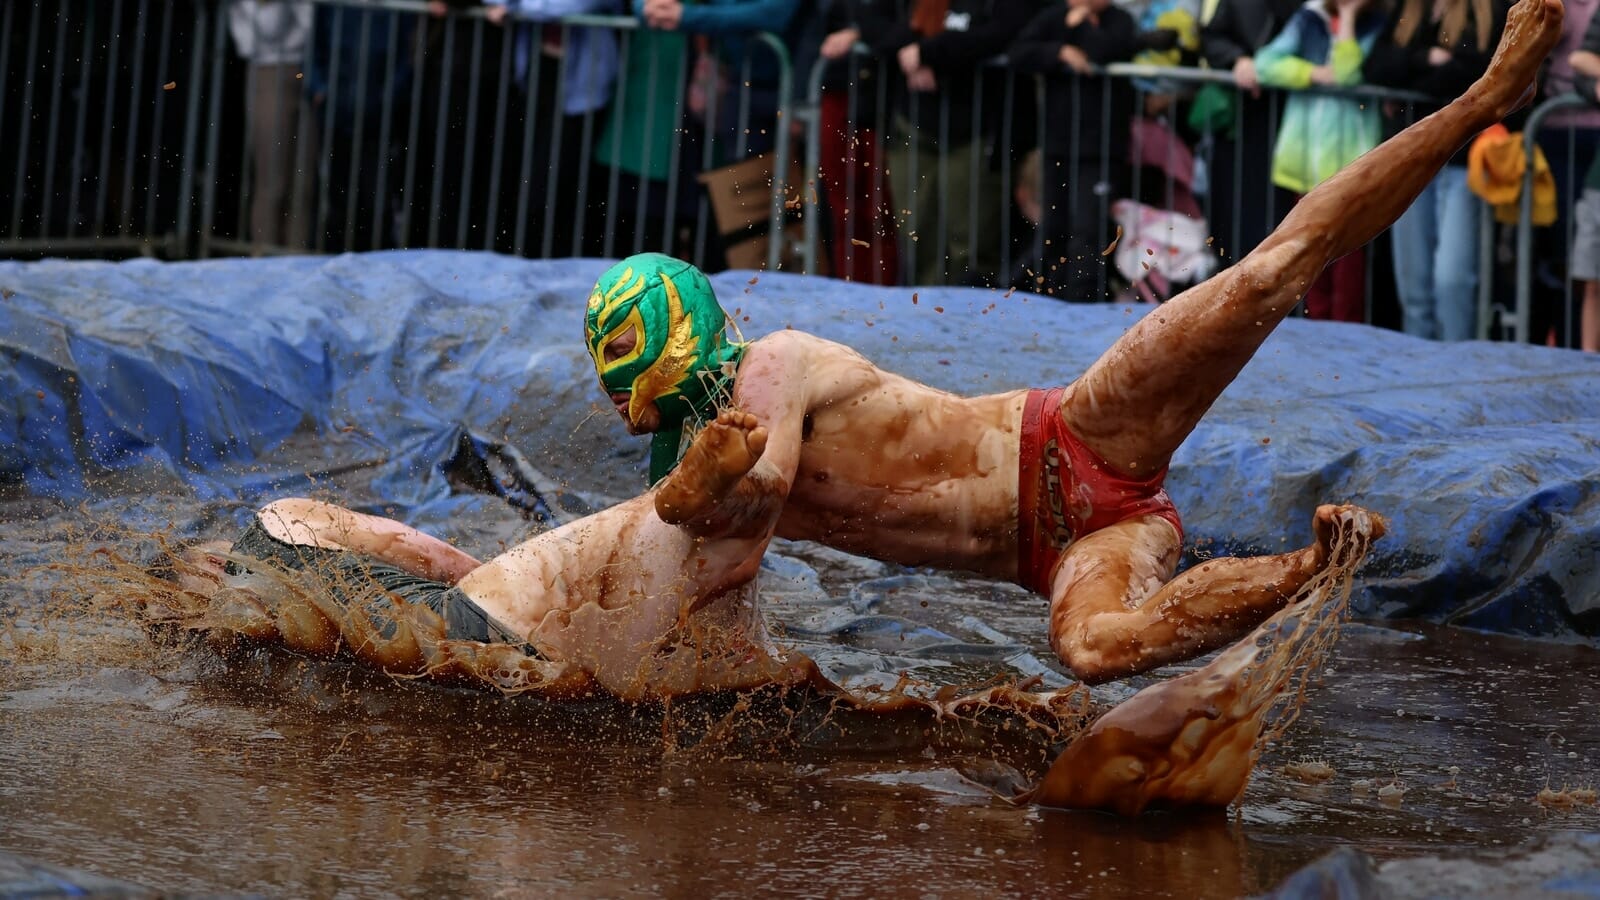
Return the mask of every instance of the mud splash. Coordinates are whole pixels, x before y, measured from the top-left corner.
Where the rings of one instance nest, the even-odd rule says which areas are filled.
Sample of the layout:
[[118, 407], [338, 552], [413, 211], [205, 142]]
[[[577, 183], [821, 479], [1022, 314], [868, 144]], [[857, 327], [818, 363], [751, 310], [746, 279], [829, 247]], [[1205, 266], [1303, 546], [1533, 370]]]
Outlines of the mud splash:
[[1341, 520], [1327, 566], [1305, 585], [1291, 603], [1202, 669], [1142, 690], [1099, 719], [1055, 760], [1041, 785], [1016, 799], [1049, 806], [1108, 809], [1131, 817], [1151, 806], [1228, 806], [1241, 796], [1260, 755], [1294, 723], [1306, 701], [1306, 690], [1330, 652], [1347, 613], [1352, 579], [1373, 542], [1374, 520], [1359, 510], [1352, 518]]
[[308, 675], [323, 682], [364, 679], [365, 690], [416, 683], [409, 702], [469, 708], [478, 716], [489, 703], [580, 705], [625, 701], [608, 716], [662, 735], [669, 748], [686, 739], [696, 745], [804, 744], [853, 739], [872, 746], [957, 748], [988, 751], [1032, 768], [1041, 766], [1095, 715], [1088, 691], [1077, 685], [1040, 691], [1041, 677], [938, 687], [905, 675], [890, 687], [863, 685], [848, 689], [828, 678], [807, 655], [744, 639], [732, 642], [708, 627], [683, 628], [662, 641], [648, 667], [596, 676], [611, 659], [638, 655], [608, 652], [618, 614], [589, 603], [572, 614], [569, 628], [584, 651], [564, 660], [545, 659], [532, 647], [445, 639], [445, 624], [432, 610], [367, 585], [339, 583], [314, 568], [289, 572], [255, 559], [237, 559], [253, 570], [218, 581], [163, 537], [146, 537], [162, 547], [155, 567], [134, 561], [114, 547], [89, 550], [90, 563], [47, 565], [64, 583], [57, 596], [89, 596], [84, 608], [119, 611], [168, 648], [214, 656], [242, 689], [280, 686], [291, 693]]
[[[759, 643], [686, 630], [661, 643], [648, 669], [631, 673], [639, 688], [619, 699], [665, 704], [703, 694], [722, 695], [724, 703], [689, 703], [693, 715], [679, 718], [697, 745], [737, 744], [751, 733], [817, 733], [839, 716], [877, 718], [923, 732], [958, 731], [968, 746], [974, 733], [989, 733], [999, 758], [998, 744], [1032, 747], [1019, 758], [1038, 764], [1063, 743], [1067, 744], [1035, 788], [1020, 790], [1037, 776], [971, 764], [967, 774], [991, 786], [1008, 783], [1015, 800], [1055, 806], [1108, 809], [1131, 817], [1151, 806], [1228, 806], [1240, 796], [1262, 751], [1292, 724], [1305, 700], [1305, 688], [1331, 647], [1347, 608], [1352, 577], [1372, 545], [1372, 522], [1361, 513], [1341, 524], [1329, 563], [1287, 607], [1197, 672], [1149, 686], [1095, 721], [1088, 692], [1077, 685], [1037, 692], [1038, 679], [964, 689], [948, 685], [934, 690], [905, 676], [891, 687], [846, 689], [827, 678], [809, 657]], [[121, 607], [151, 632], [173, 643], [204, 646], [235, 667], [249, 659], [266, 682], [291, 659], [359, 665], [384, 678], [556, 702], [593, 701], [618, 680], [595, 676], [607, 657], [607, 635], [618, 632], [606, 619], [619, 611], [585, 607], [573, 613], [576, 633], [587, 636], [593, 652], [562, 660], [544, 659], [534, 648], [445, 639], [445, 624], [432, 610], [367, 586], [332, 583], [312, 569], [291, 573], [245, 559], [254, 571], [220, 580], [192, 564], [194, 557], [164, 545], [165, 571], [136, 564], [112, 549], [101, 549], [90, 566], [54, 566], [73, 580], [97, 582], [93, 608]]]

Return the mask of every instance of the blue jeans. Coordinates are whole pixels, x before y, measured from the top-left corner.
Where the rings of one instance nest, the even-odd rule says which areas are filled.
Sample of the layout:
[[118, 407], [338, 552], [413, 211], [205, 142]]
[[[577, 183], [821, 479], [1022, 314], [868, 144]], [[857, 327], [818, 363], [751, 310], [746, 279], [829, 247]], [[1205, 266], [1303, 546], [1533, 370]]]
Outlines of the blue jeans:
[[1466, 167], [1448, 165], [1430, 182], [1410, 208], [1393, 224], [1394, 268], [1399, 298], [1404, 312], [1404, 333], [1424, 338], [1452, 341], [1474, 339], [1477, 302], [1479, 227], [1482, 202], [1468, 190]]

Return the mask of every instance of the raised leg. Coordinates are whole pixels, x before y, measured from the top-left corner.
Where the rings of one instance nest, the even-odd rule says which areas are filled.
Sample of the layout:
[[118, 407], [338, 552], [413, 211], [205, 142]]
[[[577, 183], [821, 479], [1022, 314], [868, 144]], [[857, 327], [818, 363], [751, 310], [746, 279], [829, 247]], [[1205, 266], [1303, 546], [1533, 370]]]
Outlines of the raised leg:
[[1561, 0], [1520, 0], [1511, 12], [1500, 45], [1485, 75], [1457, 100], [1370, 151], [1305, 196], [1271, 235], [1238, 265], [1150, 312], [1117, 341], [1067, 392], [1062, 411], [1067, 423], [1095, 452], [1122, 471], [1138, 474], [1159, 470], [1327, 264], [1368, 243], [1398, 218], [1459, 148], [1484, 128], [1498, 121], [1527, 99], [1540, 66], [1560, 34]]
[[392, 520], [355, 512], [329, 503], [303, 498], [291, 498], [271, 502], [257, 514], [268, 534], [287, 543], [356, 552], [388, 563], [423, 578], [454, 584], [481, 564], [477, 559], [444, 541]]
[[1330, 547], [1340, 523], [1365, 514], [1373, 519], [1374, 539], [1384, 533], [1380, 519], [1355, 507], [1321, 506], [1313, 520], [1314, 542], [1301, 550], [1272, 556], [1216, 559], [1195, 567], [1169, 583], [1180, 550], [1177, 532], [1167, 521], [1155, 516], [1138, 517], [1091, 533], [1068, 548], [1054, 578], [1051, 607], [1051, 643], [1060, 658], [1087, 684], [1123, 678], [1207, 652], [1237, 639], [1285, 605], [1303, 585], [1328, 564]]

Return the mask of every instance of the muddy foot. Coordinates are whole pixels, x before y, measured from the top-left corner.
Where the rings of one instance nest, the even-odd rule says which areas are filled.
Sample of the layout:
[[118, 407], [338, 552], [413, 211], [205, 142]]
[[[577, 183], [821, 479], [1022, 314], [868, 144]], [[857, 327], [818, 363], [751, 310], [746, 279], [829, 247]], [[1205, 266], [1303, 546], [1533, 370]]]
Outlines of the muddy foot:
[[1534, 84], [1541, 67], [1560, 37], [1564, 13], [1561, 0], [1520, 0], [1510, 9], [1504, 31], [1496, 52], [1485, 74], [1475, 87], [1501, 118], [1531, 99]]
[[1327, 560], [1339, 535], [1352, 535], [1362, 537], [1369, 543], [1382, 537], [1387, 531], [1386, 520], [1380, 515], [1355, 505], [1323, 505], [1318, 507], [1314, 515], [1313, 526], [1317, 556], [1319, 563]]
[[705, 514], [759, 461], [767, 442], [767, 431], [753, 415], [735, 410], [722, 410], [716, 419], [700, 431], [679, 465], [663, 484], [656, 503], [658, 514], [669, 523], [682, 524]]

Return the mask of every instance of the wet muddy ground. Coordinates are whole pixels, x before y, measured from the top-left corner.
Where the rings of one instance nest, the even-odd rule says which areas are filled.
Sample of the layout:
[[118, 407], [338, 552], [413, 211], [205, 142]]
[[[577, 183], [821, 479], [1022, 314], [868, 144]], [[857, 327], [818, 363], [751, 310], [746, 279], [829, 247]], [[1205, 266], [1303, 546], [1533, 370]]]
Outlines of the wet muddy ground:
[[[1007, 893], [1094, 897], [1230, 897], [1268, 891], [1290, 873], [1338, 846], [1355, 846], [1381, 859], [1516, 847], [1561, 830], [1600, 831], [1600, 806], [1551, 811], [1535, 802], [1540, 790], [1600, 783], [1600, 723], [1590, 707], [1600, 678], [1600, 649], [1422, 626], [1349, 626], [1286, 744], [1264, 757], [1242, 805], [1227, 814], [1155, 814], [1129, 823], [1106, 816], [1013, 808], [960, 777], [972, 758], [1002, 757], [1029, 769], [1044, 749], [1007, 733], [967, 729], [928, 734], [902, 723], [765, 702], [725, 720], [726, 702], [631, 710], [604, 701], [558, 706], [388, 680], [344, 667], [257, 653], [226, 665], [210, 652], [161, 650], [112, 617], [64, 623], [27, 568], [71, 555], [61, 527], [84, 513], [57, 509], [34, 517], [24, 505], [8, 505], [0, 561], [19, 574], [0, 598], [0, 850], [165, 889], [298, 896], [468, 895], [481, 896], [743, 896], [753, 891], [838, 896], [963, 896]], [[890, 683], [905, 668], [931, 683], [954, 684], [1045, 672], [1047, 686], [1066, 681], [1048, 667], [1043, 602], [1011, 587], [893, 570], [808, 546], [779, 543], [763, 578], [773, 632], [852, 684]], [[503, 507], [457, 523], [467, 547], [508, 539]], [[118, 504], [115, 521], [172, 523], [172, 507]], [[179, 523], [186, 536], [216, 535], [231, 527], [210, 507]], [[1314, 784], [1284, 770], [1286, 764], [1324, 760], [1333, 776]], [[1097, 700], [1114, 703], [1144, 681], [1096, 691]], [[707, 721], [738, 725], [708, 736]]]
[[[0, 715], [0, 848], [165, 889], [266, 892], [276, 895], [742, 895], [753, 889], [846, 896], [961, 896], [998, 890], [1078, 896], [1228, 897], [1262, 891], [1335, 846], [1354, 845], [1380, 858], [1519, 845], [1547, 831], [1600, 829], [1594, 806], [1554, 813], [1534, 802], [1542, 787], [1592, 785], [1600, 750], [1600, 724], [1584, 706], [1600, 673], [1600, 651], [1427, 628], [1402, 631], [1353, 626], [1287, 745], [1265, 758], [1236, 814], [1163, 814], [1128, 823], [1101, 815], [1014, 809], [965, 782], [956, 771], [969, 753], [874, 749], [872, 740], [796, 743], [786, 746], [686, 745], [647, 714], [635, 720], [604, 703], [569, 709], [488, 710], [480, 701], [417, 685], [378, 684], [327, 668], [262, 676], [262, 666], [228, 673], [204, 655], [98, 668], [55, 662], [12, 665]], [[1283, 772], [1285, 762], [1324, 759], [1336, 774], [1318, 785]]]

